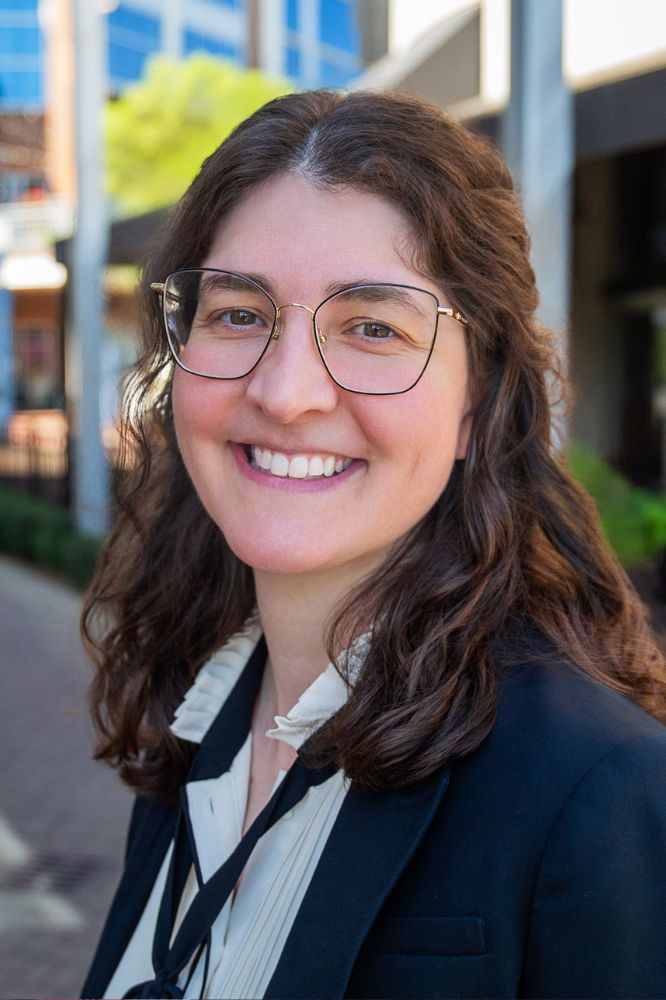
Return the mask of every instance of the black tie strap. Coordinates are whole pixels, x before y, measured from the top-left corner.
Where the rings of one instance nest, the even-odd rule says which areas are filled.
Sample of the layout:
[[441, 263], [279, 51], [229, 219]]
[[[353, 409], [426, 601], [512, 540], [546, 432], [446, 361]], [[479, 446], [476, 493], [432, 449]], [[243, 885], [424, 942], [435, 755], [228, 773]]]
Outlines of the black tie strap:
[[125, 999], [135, 998], [135, 1000], [150, 1000], [150, 998], [160, 998], [160, 1000], [181, 1000], [184, 996], [183, 990], [168, 980], [165, 974], [161, 974], [154, 979], [146, 981], [140, 984], [134, 986], [124, 994]]
[[204, 949], [209, 953], [211, 928], [234, 889], [259, 838], [287, 812], [304, 797], [309, 787], [320, 784], [337, 772], [333, 764], [318, 769], [306, 768], [299, 757], [230, 856], [208, 881], [202, 884], [187, 911], [170, 946], [177, 911], [188, 873], [194, 861], [186, 826], [186, 802], [183, 793], [180, 816], [174, 839], [174, 848], [156, 925], [152, 956], [155, 978], [136, 985], [125, 993], [125, 998], [144, 998], [148, 1000], [183, 997], [183, 991], [177, 984], [179, 975], [192, 959], [191, 975]]

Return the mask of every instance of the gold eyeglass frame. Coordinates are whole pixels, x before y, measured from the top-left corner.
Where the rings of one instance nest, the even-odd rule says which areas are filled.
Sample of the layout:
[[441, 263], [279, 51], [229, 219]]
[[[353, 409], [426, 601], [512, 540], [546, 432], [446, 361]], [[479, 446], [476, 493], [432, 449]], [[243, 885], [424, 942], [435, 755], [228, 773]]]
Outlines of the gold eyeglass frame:
[[[292, 307], [305, 309], [312, 317], [314, 338], [320, 358], [328, 375], [339, 388], [352, 393], [367, 395], [398, 395], [410, 391], [419, 382], [429, 363], [437, 337], [439, 316], [450, 318], [464, 327], [468, 325], [468, 321], [460, 311], [451, 307], [443, 307], [434, 293], [416, 286], [394, 282], [368, 282], [339, 289], [328, 296], [314, 309], [302, 303], [291, 302], [278, 305], [268, 291], [255, 280], [239, 273], [215, 268], [183, 268], [169, 274], [163, 282], [152, 282], [149, 288], [159, 296], [162, 307], [162, 317], [170, 350], [175, 361], [182, 370], [199, 377], [229, 381], [245, 377], [255, 369], [264, 356], [271, 342], [279, 339], [281, 331], [279, 322], [282, 310]], [[322, 347], [326, 342], [326, 336], [318, 329], [316, 319], [319, 309], [332, 299], [342, 293], [370, 287], [402, 288], [423, 293], [431, 297], [437, 304], [435, 326], [429, 351], [421, 372], [412, 384], [404, 389], [381, 392], [353, 389], [338, 381], [329, 368]], [[166, 289], [169, 279], [179, 274], [201, 271], [233, 275], [254, 286], [264, 294], [272, 304], [275, 311], [275, 317], [272, 330], [261, 353], [250, 369], [241, 375], [233, 376], [210, 375], [190, 369], [181, 360], [171, 340], [166, 312]]]

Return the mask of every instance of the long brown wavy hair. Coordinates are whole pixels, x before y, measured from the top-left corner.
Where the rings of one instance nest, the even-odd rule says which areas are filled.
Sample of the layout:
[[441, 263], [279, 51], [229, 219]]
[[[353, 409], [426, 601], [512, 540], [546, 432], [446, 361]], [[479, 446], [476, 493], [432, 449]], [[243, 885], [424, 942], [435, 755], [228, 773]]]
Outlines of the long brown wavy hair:
[[143, 793], [171, 797], [184, 778], [192, 748], [169, 731], [174, 711], [204, 661], [245, 621], [255, 604], [252, 571], [234, 555], [193, 489], [177, 447], [172, 419], [170, 359], [157, 301], [149, 286], [179, 268], [201, 265], [224, 217], [259, 184], [283, 172], [297, 172], [325, 188], [350, 187], [382, 197], [401, 211], [411, 227], [415, 267], [438, 283], [466, 317], [470, 373], [479, 396], [467, 457], [457, 463], [444, 493], [372, 577], [362, 582], [337, 611], [326, 637], [331, 657], [374, 622], [371, 648], [346, 706], [310, 742], [320, 759], [332, 760], [365, 788], [408, 785], [449, 760], [474, 750], [494, 726], [501, 639], [525, 624], [576, 666], [662, 719], [666, 718], [666, 673], [640, 601], [601, 537], [594, 503], [565, 469], [552, 442], [552, 398], [562, 385], [553, 337], [536, 323], [537, 291], [528, 258], [529, 241], [509, 172], [495, 148], [432, 105], [406, 96], [358, 92], [347, 95], [321, 91], [291, 95], [268, 103], [240, 125], [207, 160], [156, 239], [143, 273], [142, 352], [127, 385], [123, 441], [126, 461], [116, 489], [117, 517], [84, 606], [82, 632], [97, 667], [90, 700], [99, 736], [96, 756], [115, 765], [128, 785]]

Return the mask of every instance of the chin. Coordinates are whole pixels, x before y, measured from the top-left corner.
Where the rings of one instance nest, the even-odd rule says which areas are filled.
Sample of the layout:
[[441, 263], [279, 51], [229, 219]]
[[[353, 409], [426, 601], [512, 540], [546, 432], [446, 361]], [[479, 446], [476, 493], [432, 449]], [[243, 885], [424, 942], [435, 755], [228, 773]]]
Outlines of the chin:
[[257, 538], [250, 541], [226, 536], [227, 543], [238, 558], [254, 570], [274, 575], [291, 575], [312, 573], [330, 567], [333, 563], [322, 553], [317, 553], [305, 544], [297, 545], [285, 539], [281, 542], [274, 537], [269, 544]]

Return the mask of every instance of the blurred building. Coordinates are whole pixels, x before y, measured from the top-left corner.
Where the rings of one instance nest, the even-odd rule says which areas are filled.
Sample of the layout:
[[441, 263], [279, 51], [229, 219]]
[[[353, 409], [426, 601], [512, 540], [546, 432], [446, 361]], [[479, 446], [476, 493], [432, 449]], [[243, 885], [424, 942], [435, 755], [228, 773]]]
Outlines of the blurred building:
[[[124, 0], [90, 0], [106, 10], [107, 92], [111, 98], [142, 78], [150, 55], [163, 54], [178, 60], [198, 51], [263, 69], [269, 75], [285, 77], [302, 87], [343, 87], [386, 48], [386, 0], [286, 0]], [[72, 196], [74, 181], [70, 152], [73, 123], [73, 0], [0, 0], [0, 115], [28, 117], [33, 127], [43, 128], [47, 159], [10, 175], [3, 167], [0, 182], [3, 200], [10, 200], [48, 181], [49, 190]]]
[[[287, 76], [300, 86], [344, 86], [376, 53], [366, 51], [366, 35], [380, 40], [386, 33], [386, 1], [368, 0], [361, 5], [357, 0], [156, 0], [99, 0], [100, 9], [107, 11], [108, 67], [109, 93], [120, 92], [126, 85], [142, 78], [148, 56], [161, 52], [179, 60], [197, 50], [259, 67], [276, 75]], [[55, 31], [58, 44], [67, 45], [66, 31], [71, 28], [71, 3], [67, 0], [0, 0], [0, 107], [3, 111], [40, 112], [46, 108], [49, 87], [45, 62], [50, 30]]]
[[[12, 409], [40, 409], [63, 405], [62, 321], [65, 269], [54, 258], [53, 243], [71, 235], [75, 208], [76, 180], [74, 145], [74, 0], [0, 0], [0, 433]], [[106, 13], [107, 92], [111, 99], [144, 75], [148, 59], [157, 52], [179, 59], [198, 51], [263, 69], [267, 74], [291, 78], [297, 87], [343, 86], [386, 49], [386, 0], [248, 0], [92, 0]], [[108, 350], [109, 379], [128, 359], [125, 349]], [[110, 407], [110, 392], [105, 390], [105, 411]], [[110, 318], [115, 323], [119, 309], [112, 307]], [[109, 294], [117, 297], [116, 282]]]
[[303, 86], [342, 86], [361, 71], [361, 47], [354, 0], [194, 0], [169, 0], [168, 4], [155, 0], [127, 0], [107, 5], [113, 8], [108, 15], [109, 78], [111, 89], [120, 90], [128, 83], [142, 78], [146, 57], [159, 51], [179, 59], [195, 51], [202, 51], [259, 67], [274, 75], [286, 76]]
[[[568, 201], [561, 203], [570, 235], [561, 259], [551, 264], [569, 275], [564, 310], [570, 318], [566, 348], [577, 400], [570, 434], [593, 447], [637, 482], [656, 487], [666, 483], [666, 40], [666, 3], [649, 0], [563, 0], [562, 67], [570, 101], [572, 144]], [[507, 0], [168, 0], [129, 0], [120, 4], [106, 0], [110, 95], [141, 77], [150, 54], [164, 52], [181, 57], [199, 49], [290, 77], [297, 86], [355, 86], [403, 89], [429, 98], [506, 147], [518, 48], [511, 56], [511, 1]], [[71, 0], [0, 0], [0, 197], [13, 211], [36, 213], [43, 231], [65, 233], [74, 180], [70, 145], [73, 128]], [[59, 307], [56, 287], [48, 323], [35, 297], [50, 290], [33, 288], [12, 291], [19, 381], [32, 387], [11, 390], [17, 403], [46, 397], [44, 366], [55, 372], [61, 363], [58, 350], [43, 349]], [[113, 263], [135, 262], [162, 215], [158, 213], [113, 224], [110, 254]], [[0, 291], [0, 361], [5, 350], [7, 304]], [[0, 247], [12, 244], [7, 222], [0, 219]], [[545, 0], [513, 0], [516, 7], [542, 9]], [[0, 362], [0, 417], [7, 371]], [[537, 242], [548, 242], [549, 231], [533, 227]], [[34, 298], [30, 316], [18, 302], [25, 296]], [[539, 51], [530, 53], [539, 70]], [[63, 279], [51, 270], [50, 282]]]
[[[649, 0], [563, 0], [562, 71], [572, 97], [570, 107], [572, 139], [571, 196], [566, 212], [570, 229], [568, 260], [561, 262], [569, 274], [569, 330], [565, 342], [576, 401], [570, 435], [594, 448], [636, 482], [654, 488], [666, 488], [666, 3]], [[435, 3], [390, 0], [388, 53], [355, 82], [355, 86], [396, 88], [426, 96], [504, 146], [512, 75], [510, 0], [439, 0]], [[549, 240], [538, 219], [530, 219], [534, 240]], [[536, 70], [551, 73], [546, 52]], [[542, 181], [544, 198], [551, 178], [545, 170]], [[545, 0], [522, 0], [522, 4], [542, 4]], [[546, 101], [539, 112], [545, 118], [549, 112]]]

